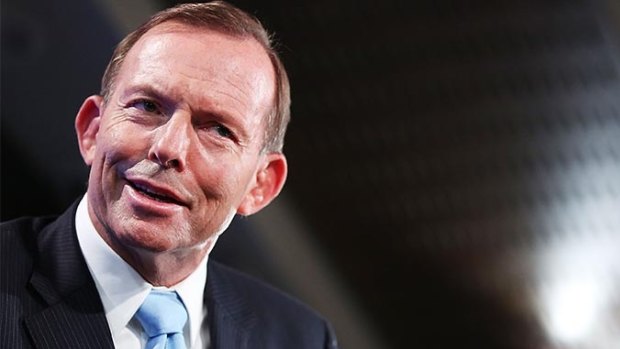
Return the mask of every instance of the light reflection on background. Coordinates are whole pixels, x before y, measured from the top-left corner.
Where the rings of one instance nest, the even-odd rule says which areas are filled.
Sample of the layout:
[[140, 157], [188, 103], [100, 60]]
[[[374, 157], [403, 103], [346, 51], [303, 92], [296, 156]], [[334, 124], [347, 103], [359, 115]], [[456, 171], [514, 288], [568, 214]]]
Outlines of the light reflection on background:
[[618, 327], [620, 264], [620, 225], [617, 221], [620, 205], [616, 202], [603, 203], [597, 206], [598, 210], [594, 212], [583, 211], [576, 217], [566, 217], [573, 221], [577, 218], [598, 218], [599, 223], [604, 222], [606, 218], [612, 218], [613, 222], [607, 219], [607, 231], [581, 235], [553, 244], [549, 250], [542, 252], [537, 269], [539, 279], [538, 310], [540, 318], [551, 341], [555, 343], [557, 348], [578, 348], [601, 349], [620, 348], [620, 335]]
[[[541, 288], [541, 302], [540, 311], [547, 331], [551, 338], [562, 345], [572, 345], [589, 344], [589, 348], [595, 348], [591, 345], [603, 338], [613, 338], [614, 333], [607, 333], [606, 326], [612, 320], [610, 317], [615, 299], [614, 291], [617, 290], [617, 286], [611, 283], [612, 277], [607, 273], [601, 273], [594, 264], [601, 261], [601, 254], [577, 255], [574, 251], [567, 253], [560, 252], [555, 263], [562, 263], [553, 277], [549, 278], [548, 285]], [[603, 254], [608, 257], [617, 258], [612, 255]], [[604, 252], [600, 248], [599, 252]]]

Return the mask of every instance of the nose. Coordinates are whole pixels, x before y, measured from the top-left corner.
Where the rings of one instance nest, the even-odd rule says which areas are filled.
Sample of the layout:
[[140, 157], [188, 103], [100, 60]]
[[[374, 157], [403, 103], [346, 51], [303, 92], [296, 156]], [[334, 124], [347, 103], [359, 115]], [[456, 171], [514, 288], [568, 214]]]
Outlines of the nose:
[[156, 130], [156, 134], [152, 145], [149, 151], [148, 157], [150, 160], [158, 163], [165, 168], [172, 168], [180, 172], [184, 170], [186, 166], [188, 153], [191, 141], [191, 132], [192, 128], [190, 118], [180, 113], [176, 113], [166, 123], [162, 125]]

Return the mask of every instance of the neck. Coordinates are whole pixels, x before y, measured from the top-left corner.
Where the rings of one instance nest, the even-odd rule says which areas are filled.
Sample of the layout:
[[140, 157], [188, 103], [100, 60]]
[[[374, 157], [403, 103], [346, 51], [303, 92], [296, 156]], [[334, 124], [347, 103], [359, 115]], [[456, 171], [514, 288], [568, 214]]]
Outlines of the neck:
[[135, 247], [130, 244], [119, 241], [114, 234], [109, 233], [105, 228], [95, 225], [97, 231], [108, 246], [136, 271], [141, 275], [144, 280], [155, 286], [172, 287], [185, 279], [200, 266], [201, 263], [214, 246], [218, 236], [214, 236], [203, 243], [195, 246], [165, 251], [154, 251], [139, 247]]

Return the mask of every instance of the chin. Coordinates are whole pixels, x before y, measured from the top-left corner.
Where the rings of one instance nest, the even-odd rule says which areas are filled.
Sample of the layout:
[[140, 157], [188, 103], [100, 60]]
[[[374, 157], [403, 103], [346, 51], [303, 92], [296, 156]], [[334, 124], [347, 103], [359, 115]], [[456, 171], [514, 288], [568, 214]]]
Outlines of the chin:
[[175, 250], [183, 246], [187, 238], [186, 234], [187, 230], [182, 225], [171, 223], [156, 223], [132, 218], [119, 221], [120, 225], [116, 227], [111, 227], [118, 243], [127, 248], [134, 250], [143, 250], [158, 253]]

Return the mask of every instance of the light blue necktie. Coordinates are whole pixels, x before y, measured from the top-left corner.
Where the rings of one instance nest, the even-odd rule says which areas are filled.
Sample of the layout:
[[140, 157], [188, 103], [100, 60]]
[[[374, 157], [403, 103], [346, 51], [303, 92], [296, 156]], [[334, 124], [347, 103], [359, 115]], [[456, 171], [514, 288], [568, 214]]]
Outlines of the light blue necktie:
[[168, 292], [152, 290], [136, 313], [136, 317], [142, 325], [144, 330], [149, 338], [144, 349], [186, 349], [183, 333], [183, 328], [188, 319], [188, 315], [184, 306], [176, 292]]

